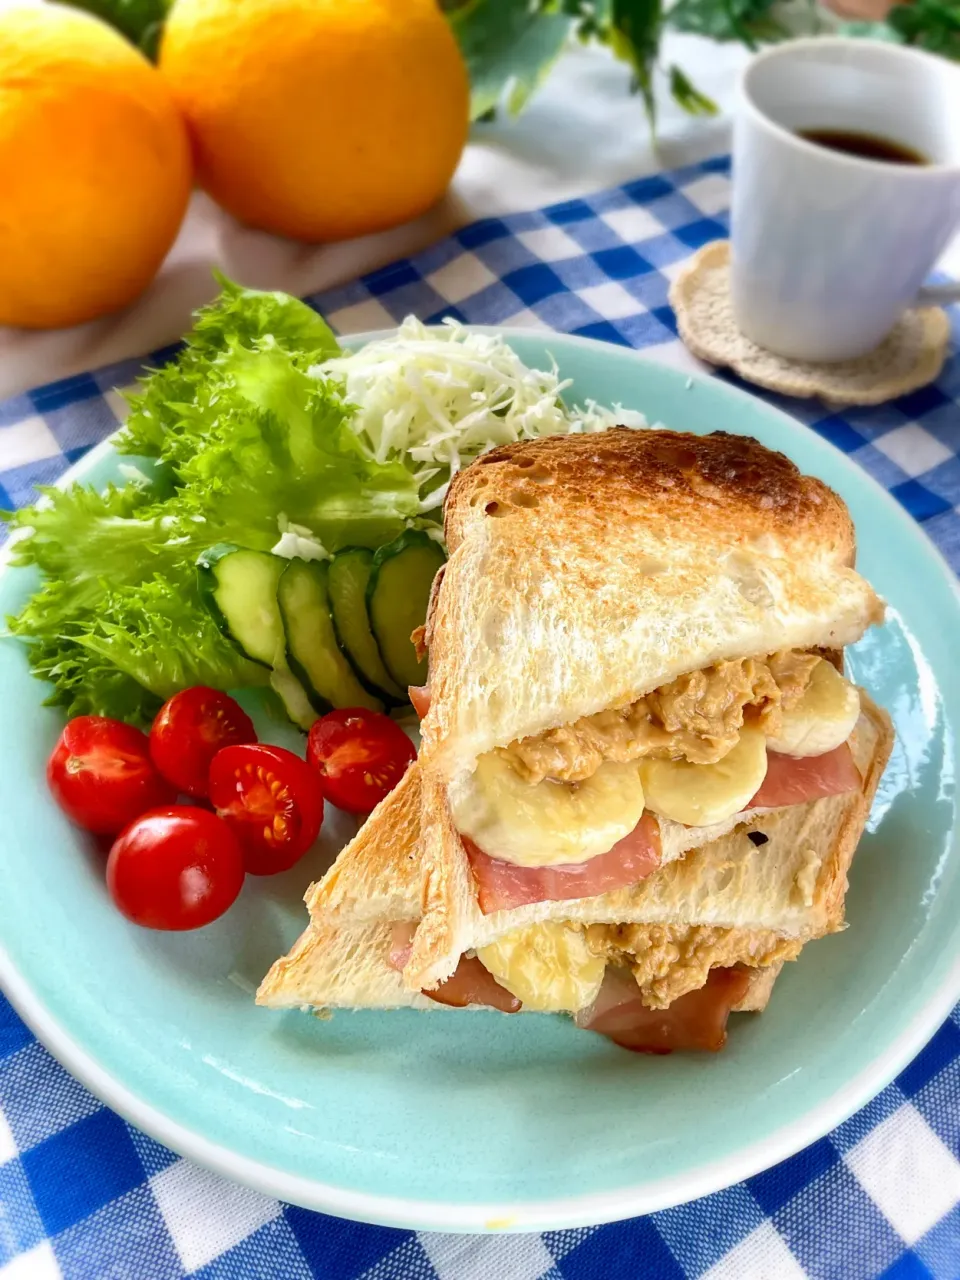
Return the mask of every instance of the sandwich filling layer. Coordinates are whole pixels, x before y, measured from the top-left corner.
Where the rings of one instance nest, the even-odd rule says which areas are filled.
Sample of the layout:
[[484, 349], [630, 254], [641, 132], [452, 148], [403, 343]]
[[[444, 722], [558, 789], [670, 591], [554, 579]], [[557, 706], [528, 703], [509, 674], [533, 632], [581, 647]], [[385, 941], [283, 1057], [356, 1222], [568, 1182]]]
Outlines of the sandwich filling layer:
[[702, 670], [683, 675], [626, 706], [603, 711], [511, 744], [502, 751], [518, 774], [531, 785], [547, 779], [575, 784], [591, 777], [605, 760], [623, 763], [650, 756], [684, 759], [695, 764], [716, 763], [737, 744], [748, 708], [765, 731], [775, 733], [780, 729], [781, 711], [794, 707], [806, 692], [813, 670], [821, 659], [819, 655], [790, 648], [762, 658], [720, 661]]
[[449, 784], [450, 811], [473, 871], [481, 910], [486, 914], [532, 903], [589, 897], [636, 882], [704, 839], [711, 839], [758, 812], [858, 789], [861, 779], [848, 744], [860, 714], [859, 692], [817, 652], [786, 650], [760, 658], [723, 662], [683, 677], [618, 710], [609, 710], [480, 756], [475, 770]]
[[704, 986], [712, 969], [741, 965], [764, 968], [795, 959], [801, 950], [804, 939], [781, 935], [776, 930], [728, 928], [700, 925], [613, 925], [595, 924], [584, 927], [591, 952], [604, 957], [609, 965], [624, 967], [630, 971], [638, 986], [643, 1003], [653, 1009], [664, 1009], [689, 992]]
[[[577, 1025], [609, 1036], [624, 1047], [651, 1053], [723, 1047], [728, 1015], [744, 997], [757, 970], [775, 970], [798, 955], [803, 941], [780, 936], [773, 931], [669, 926], [582, 926], [566, 922], [546, 922], [516, 930], [461, 958], [455, 971], [443, 984], [422, 993], [435, 1002], [457, 1008], [481, 1006], [504, 1012], [565, 1012], [576, 1015]], [[389, 961], [396, 970], [405, 963], [415, 925], [408, 922], [394, 926]]]

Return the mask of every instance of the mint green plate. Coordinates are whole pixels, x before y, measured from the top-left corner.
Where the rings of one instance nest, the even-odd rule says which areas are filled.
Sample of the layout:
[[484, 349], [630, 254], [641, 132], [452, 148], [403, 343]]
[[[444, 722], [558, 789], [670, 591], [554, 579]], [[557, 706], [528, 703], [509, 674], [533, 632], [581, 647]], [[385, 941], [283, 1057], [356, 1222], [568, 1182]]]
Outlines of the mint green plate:
[[[0, 846], [0, 977], [21, 1014], [64, 1065], [127, 1119], [186, 1156], [272, 1195], [335, 1214], [415, 1228], [532, 1230], [599, 1222], [663, 1208], [741, 1180], [813, 1141], [869, 1099], [920, 1049], [960, 995], [956, 768], [960, 697], [956, 652], [960, 612], [954, 577], [908, 515], [858, 468], [808, 429], [731, 386], [663, 368], [619, 347], [520, 331], [506, 335], [526, 362], [542, 364], [552, 352], [576, 397], [623, 403], [674, 429], [751, 433], [839, 490], [857, 522], [861, 569], [890, 604], [888, 621], [849, 653], [852, 672], [892, 714], [899, 738], [851, 874], [847, 931], [812, 945], [783, 974], [765, 1014], [736, 1018], [723, 1054], [653, 1058], [631, 1055], [557, 1017], [504, 1018], [492, 1013], [339, 1013], [332, 1021], [256, 1009], [252, 993], [271, 961], [291, 944], [307, 920], [300, 894], [354, 829], [347, 818], [332, 814], [319, 849], [273, 881], [251, 879], [227, 917], [192, 935], [165, 935], [132, 927], [113, 908], [104, 889], [101, 859], [50, 803], [43, 766], [60, 727], [16, 642], [0, 644], [0, 771], [4, 838]], [[6, 570], [0, 578], [0, 615], [15, 611], [35, 583], [30, 572]], [[117, 476], [117, 458], [107, 445], [87, 457], [73, 473], [99, 485]]]

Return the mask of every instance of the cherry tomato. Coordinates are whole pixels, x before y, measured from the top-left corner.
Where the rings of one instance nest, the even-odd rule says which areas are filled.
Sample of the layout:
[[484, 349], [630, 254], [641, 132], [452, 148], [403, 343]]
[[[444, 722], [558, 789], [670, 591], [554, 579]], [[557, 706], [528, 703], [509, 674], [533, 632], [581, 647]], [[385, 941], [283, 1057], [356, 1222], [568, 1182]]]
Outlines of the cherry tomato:
[[226, 694], [204, 686], [197, 686], [178, 693], [166, 702], [154, 720], [149, 739], [151, 756], [159, 772], [182, 792], [195, 798], [205, 798], [208, 794], [208, 775], [212, 759], [220, 749], [232, 745], [257, 742], [257, 735], [252, 721], [235, 700]]
[[63, 811], [78, 825], [96, 834], [115, 835], [145, 810], [175, 801], [176, 791], [161, 776], [152, 762], [146, 735], [128, 724], [98, 716], [79, 716], [66, 725], [48, 761], [47, 778], [52, 794]]
[[226, 747], [215, 756], [210, 768], [209, 796], [218, 814], [231, 828], [241, 844], [247, 872], [257, 875], [270, 875], [288, 869], [308, 850], [318, 836], [323, 816], [323, 797], [315, 775], [301, 758], [284, 748], [258, 744]]
[[318, 772], [324, 797], [337, 807], [352, 813], [366, 813], [373, 809], [398, 783], [416, 756], [415, 746], [398, 725], [387, 716], [361, 708], [333, 710], [314, 723], [308, 735], [307, 762]]
[[244, 879], [243, 855], [238, 840], [226, 823], [209, 811], [189, 806], [172, 806], [150, 809], [123, 830], [111, 848], [106, 871], [108, 890], [120, 911], [133, 922], [146, 927], [165, 930], [185, 930], [200, 927], [222, 915], [238, 896]]

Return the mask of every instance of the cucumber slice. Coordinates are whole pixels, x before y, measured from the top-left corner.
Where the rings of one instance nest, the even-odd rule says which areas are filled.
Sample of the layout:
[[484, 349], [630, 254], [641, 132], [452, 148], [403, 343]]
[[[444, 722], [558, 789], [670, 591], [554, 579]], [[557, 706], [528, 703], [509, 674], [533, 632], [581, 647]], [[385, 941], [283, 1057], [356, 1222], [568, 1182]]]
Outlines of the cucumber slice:
[[317, 717], [304, 690], [287, 665], [285, 635], [277, 599], [278, 584], [289, 562], [269, 553], [240, 548], [229, 544], [220, 544], [202, 553], [197, 562], [201, 596], [226, 637], [251, 660], [272, 669], [270, 684], [280, 697], [291, 720], [303, 729], [307, 730]]
[[197, 562], [201, 594], [223, 632], [249, 659], [272, 668], [277, 651], [283, 649], [283, 629], [276, 600], [277, 584], [288, 562], [269, 553], [243, 549], [227, 544], [221, 544], [202, 553]]
[[390, 705], [402, 705], [407, 702], [406, 692], [392, 678], [384, 665], [376, 640], [371, 632], [366, 596], [374, 553], [367, 548], [349, 548], [338, 553], [329, 565], [328, 586], [333, 623], [340, 645], [361, 681], [371, 693], [382, 696]]
[[393, 679], [404, 688], [425, 683], [427, 678], [427, 662], [419, 662], [410, 636], [413, 631], [424, 624], [434, 576], [445, 560], [443, 549], [422, 530], [407, 530], [395, 541], [378, 549], [374, 555], [367, 592], [367, 605], [372, 629], [385, 665]]
[[302, 681], [315, 708], [322, 712], [334, 707], [363, 707], [382, 712], [384, 704], [369, 693], [360, 683], [338, 646], [329, 604], [327, 563], [294, 560], [289, 562], [278, 583], [277, 599], [286, 639], [287, 660], [293, 673]]

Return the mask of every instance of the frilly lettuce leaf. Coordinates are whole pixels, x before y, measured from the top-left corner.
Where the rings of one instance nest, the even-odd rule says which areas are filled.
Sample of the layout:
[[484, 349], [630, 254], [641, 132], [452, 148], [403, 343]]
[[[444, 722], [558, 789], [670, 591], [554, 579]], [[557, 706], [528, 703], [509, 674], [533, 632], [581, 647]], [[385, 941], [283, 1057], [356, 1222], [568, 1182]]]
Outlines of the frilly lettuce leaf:
[[42, 488], [38, 505], [5, 515], [11, 530], [21, 534], [10, 550], [13, 565], [34, 564], [58, 585], [66, 612], [94, 607], [102, 598], [106, 583], [136, 583], [183, 561], [183, 533], [181, 525], [150, 484], [128, 484], [122, 487], [111, 485], [101, 492], [79, 483], [66, 489]]
[[15, 619], [10, 620], [11, 634], [26, 641], [31, 669], [38, 678], [53, 686], [44, 704], [60, 707], [68, 718], [88, 714], [102, 715], [129, 722], [146, 730], [162, 703], [136, 680], [121, 670], [111, 661], [99, 657], [79, 644], [73, 636], [81, 630], [80, 625], [69, 623], [58, 629], [51, 625], [50, 617], [62, 613], [62, 603], [57, 599], [59, 583], [46, 583], [34, 597], [29, 606]]
[[121, 451], [152, 460], [126, 484], [98, 492], [84, 485], [46, 490], [37, 506], [5, 516], [17, 536], [14, 563], [37, 566], [43, 578], [40, 588], [8, 628], [28, 643], [33, 671], [54, 685], [51, 700], [72, 715], [88, 711], [147, 725], [161, 701], [177, 690], [197, 683], [227, 689], [263, 683], [266, 671], [245, 659], [219, 631], [199, 599], [194, 562], [201, 551], [220, 540], [268, 550], [278, 541], [280, 516], [310, 530], [330, 551], [350, 542], [375, 546], [394, 537], [419, 510], [416, 479], [401, 462], [378, 463], [350, 426], [353, 408], [344, 404], [337, 384], [308, 377], [306, 369], [340, 351], [330, 328], [305, 304], [285, 294], [256, 292], [224, 281], [221, 298], [198, 313], [194, 328], [177, 358], [145, 379], [120, 442]]
[[16, 618], [9, 619], [10, 633], [26, 641], [33, 673], [54, 685], [47, 703], [62, 707], [67, 715], [101, 714], [147, 727], [163, 701], [179, 689], [200, 683], [225, 690], [264, 684], [268, 672], [247, 660], [221, 635], [198, 597], [192, 563], [183, 565], [179, 581], [166, 577], [119, 588], [102, 579], [97, 607], [79, 611], [75, 594], [64, 580], [48, 580]]
[[177, 357], [162, 368], [149, 373], [139, 394], [130, 396], [131, 412], [116, 445], [122, 453], [165, 459], [172, 464], [189, 454], [196, 441], [199, 423], [195, 405], [198, 394], [210, 383], [206, 412], [221, 385], [230, 381], [229, 354], [238, 349], [254, 350], [264, 340], [289, 356], [294, 367], [304, 368], [341, 351], [335, 336], [322, 317], [301, 300], [277, 291], [267, 292], [244, 288], [216, 273], [223, 290], [216, 300], [196, 313], [194, 325]]
[[267, 683], [268, 670], [246, 659], [223, 637], [199, 598], [193, 564], [188, 564], [178, 580], [161, 576], [134, 587], [124, 587], [112, 592], [103, 609], [77, 637], [77, 643], [91, 655], [113, 665], [162, 701], [181, 689], [200, 684], [227, 690]]
[[266, 338], [254, 349], [235, 346], [216, 359], [216, 375], [199, 388], [193, 406], [182, 418], [175, 446], [177, 479], [181, 484], [183, 516], [208, 522], [208, 543], [223, 540], [266, 550], [276, 543], [278, 514], [308, 529], [331, 551], [345, 545], [379, 545], [396, 535], [419, 508], [417, 484], [410, 470], [399, 461], [377, 463], [349, 424], [355, 409], [345, 404], [335, 383], [309, 377], [295, 359]]
[[99, 714], [147, 725], [164, 699], [180, 688], [199, 683], [226, 689], [261, 683], [265, 673], [247, 660], [221, 635], [198, 597], [194, 560], [206, 543], [204, 533], [179, 520], [167, 503], [150, 502], [150, 486], [111, 487], [102, 494], [77, 484], [66, 490], [47, 490], [43, 505], [16, 513], [10, 522], [25, 532], [12, 551], [14, 564], [36, 564], [47, 577], [17, 617], [8, 620], [10, 633], [26, 641], [34, 674], [54, 684], [50, 702], [63, 707], [68, 715]]
[[132, 412], [119, 444], [122, 451], [154, 457], [179, 489], [179, 516], [207, 526], [207, 544], [224, 539], [263, 550], [276, 544], [278, 514], [309, 529], [330, 551], [348, 543], [376, 546], [394, 537], [418, 510], [417, 485], [401, 461], [378, 463], [349, 425], [356, 408], [345, 403], [335, 382], [308, 377], [308, 368], [341, 351], [327, 324], [305, 304], [287, 295], [244, 290], [227, 282], [221, 299], [201, 312], [180, 358], [148, 379], [141, 394], [132, 400]]

